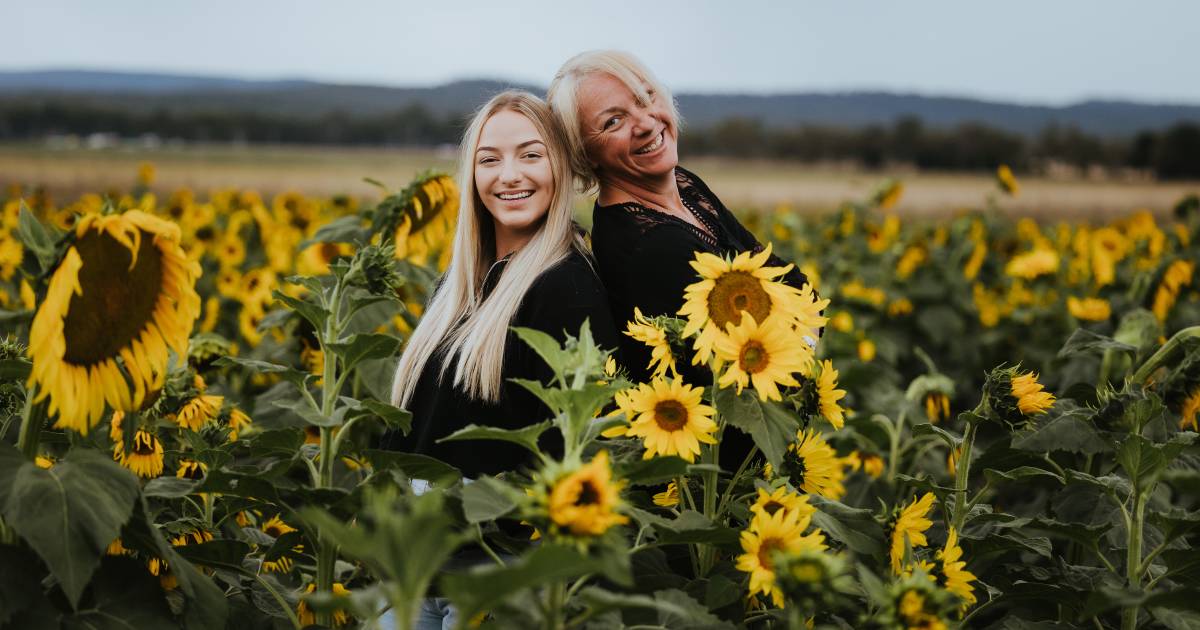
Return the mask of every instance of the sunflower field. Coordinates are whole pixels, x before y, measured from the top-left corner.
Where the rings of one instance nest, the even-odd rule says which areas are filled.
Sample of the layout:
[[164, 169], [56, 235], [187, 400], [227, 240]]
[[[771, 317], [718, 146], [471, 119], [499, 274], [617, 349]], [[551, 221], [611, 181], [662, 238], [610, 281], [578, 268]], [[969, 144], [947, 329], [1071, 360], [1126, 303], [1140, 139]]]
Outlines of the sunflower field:
[[[375, 202], [234, 190], [156, 196], [149, 164], [129, 190], [88, 195], [62, 206], [43, 193], [9, 189], [0, 205], [0, 628], [411, 628], [425, 598], [446, 598], [457, 608], [459, 628], [1200, 628], [1200, 291], [1200, 197], [1188, 197], [1163, 216], [1140, 210], [1107, 224], [1013, 220], [1003, 209], [1020, 185], [1006, 167], [997, 172], [997, 192], [952, 218], [915, 220], [898, 212], [903, 183], [886, 180], [872, 197], [811, 217], [782, 208], [743, 214], [767, 248], [725, 259], [701, 253], [675, 318], [636, 313], [623, 332], [651, 348], [650, 382], [633, 383], [610, 349], [597, 347], [586, 324], [561, 344], [543, 330], [515, 330], [553, 370], [552, 382], [521, 382], [551, 409], [554, 418], [513, 431], [473, 425], [445, 439], [508, 442], [530, 450], [527, 468], [473, 480], [436, 458], [376, 448], [384, 430], [409, 430], [412, 415], [389, 404], [394, 363], [450, 253], [459, 192], [451, 178], [430, 172]], [[772, 252], [797, 264], [813, 284], [791, 288], [767, 259]], [[537, 439], [548, 431], [561, 439], [562, 453], [542, 452]]]

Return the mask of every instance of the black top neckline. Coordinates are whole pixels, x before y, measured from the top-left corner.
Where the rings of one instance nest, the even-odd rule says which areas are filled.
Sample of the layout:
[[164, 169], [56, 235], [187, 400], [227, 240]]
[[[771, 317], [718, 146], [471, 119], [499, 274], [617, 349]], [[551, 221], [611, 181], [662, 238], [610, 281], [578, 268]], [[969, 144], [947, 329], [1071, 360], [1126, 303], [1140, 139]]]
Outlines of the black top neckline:
[[647, 218], [652, 222], [672, 224], [686, 229], [706, 245], [715, 250], [719, 249], [724, 236], [718, 215], [720, 202], [698, 176], [678, 164], [674, 170], [682, 202], [687, 210], [706, 227], [706, 231], [680, 218], [636, 201], [628, 201], [605, 205], [600, 204], [597, 198], [593, 212], [600, 211], [620, 210]]

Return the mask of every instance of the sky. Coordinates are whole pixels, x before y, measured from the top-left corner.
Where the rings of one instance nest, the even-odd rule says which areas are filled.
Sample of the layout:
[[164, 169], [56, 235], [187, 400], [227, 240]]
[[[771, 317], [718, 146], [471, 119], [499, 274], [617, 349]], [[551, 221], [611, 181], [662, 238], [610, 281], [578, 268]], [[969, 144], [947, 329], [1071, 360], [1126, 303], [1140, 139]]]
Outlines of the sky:
[[436, 84], [463, 78], [496, 78], [546, 86], [561, 63], [575, 53], [596, 48], [620, 48], [636, 54], [675, 92], [750, 93], [871, 90], [968, 97], [1032, 104], [1062, 105], [1093, 98], [1200, 104], [1200, 67], [1196, 45], [1200, 3], [1190, 0], [1011, 0], [1001, 3], [964, 0], [819, 0], [693, 0], [575, 2], [567, 0], [446, 1], [180, 0], [39, 0], [35, 2], [7, 0], [0, 70], [83, 69], [145, 71], [261, 79], [294, 78], [397, 86]]

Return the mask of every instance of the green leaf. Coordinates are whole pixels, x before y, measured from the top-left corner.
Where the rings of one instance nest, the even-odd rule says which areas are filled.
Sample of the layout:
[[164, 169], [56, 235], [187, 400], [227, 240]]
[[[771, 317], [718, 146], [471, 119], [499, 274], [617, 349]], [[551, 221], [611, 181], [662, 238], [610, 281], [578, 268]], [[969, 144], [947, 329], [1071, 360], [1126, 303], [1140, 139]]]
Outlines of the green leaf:
[[1065, 479], [1056, 473], [1031, 466], [1021, 466], [1005, 472], [989, 468], [984, 470], [984, 476], [994, 483], [998, 484], [1000, 480], [1015, 482], [1036, 477], [1050, 477], [1062, 484], [1066, 483]]
[[462, 477], [461, 472], [456, 468], [439, 460], [424, 455], [395, 451], [370, 449], [363, 452], [374, 469], [378, 471], [390, 469], [400, 470], [408, 477], [412, 479], [423, 479], [435, 484], [448, 484], [453, 483]]
[[45, 272], [51, 269], [56, 261], [56, 241], [62, 236], [55, 227], [42, 224], [29, 210], [22, 200], [20, 207], [17, 230], [18, 235], [24, 246], [34, 253], [41, 271]]
[[721, 416], [731, 425], [749, 434], [770, 463], [777, 468], [781, 466], [788, 444], [794, 441], [799, 427], [798, 420], [778, 405], [770, 402], [763, 403], [751, 390], [744, 390], [741, 395], [736, 394], [733, 388], [721, 388], [713, 393], [714, 404]]
[[328, 349], [342, 358], [344, 363], [343, 369], [347, 371], [352, 369], [364, 360], [388, 358], [395, 354], [401, 343], [400, 339], [391, 335], [376, 333], [364, 333], [354, 335], [349, 342], [329, 344]]
[[506, 515], [513, 511], [517, 506], [517, 501], [520, 495], [518, 491], [495, 479], [485, 476], [465, 485], [462, 490], [462, 496], [464, 515], [469, 523], [479, 523], [496, 519]]
[[271, 294], [274, 298], [293, 310], [313, 325], [314, 329], [318, 331], [324, 331], [326, 323], [331, 314], [324, 306], [305, 300], [292, 297], [274, 289]]
[[583, 553], [572, 547], [547, 543], [522, 556], [507, 566], [485, 565], [460, 574], [445, 573], [440, 581], [442, 591], [459, 610], [463, 618], [470, 618], [483, 611], [493, 609], [511, 595], [527, 589], [599, 571], [601, 567], [600, 559]]
[[191, 479], [165, 476], [150, 480], [143, 488], [143, 494], [148, 497], [172, 499], [180, 498], [192, 494], [199, 482]]
[[297, 398], [271, 401], [271, 405], [283, 409], [290, 411], [303, 420], [308, 424], [320, 427], [336, 427], [342, 424], [339, 418], [332, 418], [324, 416], [307, 397], [302, 396]]
[[412, 413], [387, 403], [372, 399], [362, 400], [362, 406], [376, 417], [380, 418], [389, 429], [396, 429], [401, 430], [406, 435], [411, 431]]
[[1086, 410], [1070, 411], [1039, 425], [1033, 432], [1016, 435], [1012, 442], [1012, 447], [1019, 450], [1039, 452], [1064, 451], [1092, 455], [1108, 452], [1112, 447], [1103, 439], [1092, 424], [1086, 420]]
[[814, 495], [809, 495], [810, 503], [818, 509], [813, 515], [812, 523], [833, 538], [841, 542], [857, 553], [872, 556], [878, 556], [884, 553], [883, 530], [870, 510], [849, 507], [837, 501]]
[[219, 367], [228, 367], [239, 366], [254, 372], [266, 374], [277, 374], [284, 380], [293, 384], [302, 389], [306, 389], [310, 381], [315, 381], [317, 377], [310, 373], [287, 366], [259, 360], [229, 356], [225, 356], [217, 359], [213, 364]]
[[701, 604], [684, 592], [677, 589], [670, 589], [655, 592], [655, 599], [658, 603], [659, 617], [659, 623], [665, 628], [708, 630], [728, 629], [733, 630], [736, 626], [717, 617], [711, 613]]
[[1159, 448], [1144, 437], [1135, 434], [1128, 437], [1121, 444], [1116, 455], [1117, 462], [1123, 469], [1133, 485], [1135, 493], [1141, 493], [1152, 487], [1156, 483], [1158, 475], [1167, 466], [1168, 462]]
[[681, 458], [673, 456], [655, 457], [649, 460], [641, 459], [618, 465], [615, 470], [615, 476], [626, 480], [632, 485], [655, 485], [671, 481], [688, 473], [689, 469], [688, 463]]
[[32, 365], [31, 361], [21, 358], [0, 360], [0, 382], [15, 381], [23, 382], [27, 380], [32, 369]]
[[1045, 531], [1079, 543], [1086, 549], [1091, 549], [1114, 525], [1108, 522], [1092, 525], [1081, 523], [1062, 522], [1058, 520], [1038, 517], [1026, 525], [1026, 529]]
[[508, 442], [519, 445], [536, 454], [540, 455], [541, 451], [537, 443], [539, 436], [553, 425], [549, 420], [517, 429], [505, 429], [471, 424], [437, 441], [438, 443], [452, 441], [475, 440], [492, 440]]
[[532, 348], [547, 364], [560, 380], [565, 372], [569, 353], [562, 348], [560, 343], [552, 336], [536, 329], [520, 327], [512, 327], [511, 329], [521, 340]]
[[957, 449], [962, 441], [962, 437], [929, 423], [916, 424], [912, 428], [912, 432], [915, 437], [930, 435], [936, 435], [952, 449]]
[[41, 469], [10, 445], [0, 445], [0, 492], [0, 511], [5, 521], [37, 552], [60, 583], [70, 605], [76, 607], [85, 588], [110, 542], [118, 536], [121, 527], [130, 517], [139, 490], [136, 478], [105, 455], [93, 450], [72, 449], [63, 460], [48, 469]]
[[172, 630], [179, 627], [168, 606], [157, 578], [149, 574], [142, 565], [131, 557], [106, 557], [92, 583], [92, 591], [89, 605], [62, 619], [62, 630]]
[[699, 512], [692, 510], [684, 510], [676, 519], [666, 519], [662, 522], [654, 524], [661, 543], [672, 544], [693, 543], [719, 545], [735, 545], [739, 538], [739, 531], [714, 522]]
[[1149, 522], [1159, 529], [1164, 538], [1164, 543], [1188, 534], [1200, 527], [1200, 510], [1190, 511], [1179, 508], [1172, 508], [1166, 511], [1148, 511], [1146, 517]]
[[193, 544], [176, 547], [176, 551], [183, 557], [194, 564], [219, 568], [225, 566], [238, 566], [251, 550], [250, 546], [242, 541], [226, 539], [218, 539], [197, 544]]
[[355, 214], [337, 218], [319, 228], [312, 237], [302, 242], [297, 246], [296, 251], [301, 252], [311, 245], [318, 243], [361, 243], [366, 241], [367, 229], [362, 226], [362, 218]]
[[1137, 348], [1131, 345], [1117, 341], [1111, 338], [1080, 327], [1075, 330], [1057, 354], [1057, 358], [1067, 358], [1079, 353], [1093, 353], [1100, 354], [1109, 349], [1125, 352], [1131, 355], [1136, 354]]
[[8, 627], [9, 618], [26, 609], [38, 604], [47, 605], [38, 579], [46, 573], [35, 554], [23, 546], [9, 545], [0, 545], [0, 567], [5, 568], [0, 573], [0, 627]]

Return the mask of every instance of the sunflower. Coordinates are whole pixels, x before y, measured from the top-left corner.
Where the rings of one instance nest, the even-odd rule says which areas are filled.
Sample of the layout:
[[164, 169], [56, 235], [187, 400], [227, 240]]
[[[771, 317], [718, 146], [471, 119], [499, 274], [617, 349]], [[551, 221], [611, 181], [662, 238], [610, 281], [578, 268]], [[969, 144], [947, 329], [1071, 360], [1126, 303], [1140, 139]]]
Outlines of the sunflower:
[[673, 481], [669, 483], [664, 491], [653, 495], [652, 500], [655, 505], [669, 508], [677, 506], [680, 502], [679, 491], [677, 483]]
[[229, 441], [233, 443], [237, 441], [242, 431], [251, 424], [251, 418], [243, 411], [235, 407], [230, 410], [227, 422], [230, 430], [229, 435]]
[[928, 260], [928, 254], [924, 246], [916, 245], [912, 245], [906, 249], [896, 264], [896, 274], [899, 279], [903, 280], [907, 280], [917, 268]]
[[1018, 196], [1020, 189], [1019, 185], [1010, 167], [1006, 164], [1002, 164], [997, 168], [996, 179], [998, 187], [1005, 193], [1014, 197]]
[[907, 547], [913, 548], [929, 544], [924, 534], [932, 525], [932, 521], [925, 517], [932, 507], [935, 498], [933, 494], [928, 492], [918, 500], [914, 496], [914, 501], [900, 509], [892, 524], [890, 537], [891, 543], [890, 552], [891, 566], [894, 573], [900, 575], [903, 562]]
[[844, 425], [844, 412], [838, 402], [845, 397], [846, 392], [837, 388], [838, 371], [834, 369], [831, 360], [824, 360], [820, 363], [821, 369], [817, 380], [820, 414], [837, 429], [841, 429]]
[[861, 464], [863, 472], [874, 479], [878, 479], [881, 475], [884, 469], [884, 461], [882, 457], [876, 454], [866, 454], [861, 456]]
[[114, 450], [114, 460], [118, 461], [121, 465], [141, 477], [148, 478], [156, 477], [162, 474], [164, 465], [163, 458], [163, 446], [156, 436], [149, 432], [140, 429], [134, 434], [131, 452], [125, 453], [123, 440], [115, 443]]
[[772, 516], [780, 510], [789, 511], [800, 511], [802, 519], [810, 517], [816, 509], [810, 505], [808, 496], [799, 494], [792, 491], [786, 486], [781, 486], [771, 493], [761, 487], [757, 488], [757, 498], [750, 508], [751, 514]]
[[1198, 431], [1198, 426], [1197, 417], [1200, 412], [1200, 388], [1198, 388], [1184, 399], [1181, 406], [1180, 419], [1178, 426], [1180, 430], [1190, 427], [1192, 431]]
[[777, 608], [785, 605], [782, 591], [777, 584], [772, 555], [778, 552], [797, 553], [807, 550], [824, 551], [826, 547], [824, 535], [818, 529], [805, 536], [804, 531], [810, 524], [812, 514], [803, 514], [801, 510], [778, 510], [772, 515], [761, 513], [754, 516], [748, 529], [741, 533], [740, 540], [743, 553], [736, 559], [736, 569], [749, 574], [749, 594], [770, 595]]
[[897, 606], [898, 627], [907, 630], [947, 630], [948, 626], [934, 611], [927, 610], [930, 608], [927, 595], [916, 589], [905, 590], [898, 601]]
[[1107, 321], [1111, 316], [1111, 307], [1107, 300], [1099, 298], [1086, 298], [1080, 299], [1070, 295], [1067, 299], [1067, 304], [1068, 310], [1072, 316], [1078, 319], [1090, 321]]
[[1011, 395], [1017, 399], [1017, 406], [1024, 415], [1042, 414], [1054, 404], [1055, 397], [1048, 392], [1043, 391], [1043, 385], [1038, 382], [1038, 374], [1031, 372], [1014, 376], [1011, 380]]
[[319, 276], [329, 274], [330, 264], [339, 257], [353, 256], [354, 247], [348, 243], [321, 242], [312, 244], [300, 252], [297, 262], [297, 272], [302, 275], [309, 276]]
[[1189, 285], [1192, 281], [1194, 270], [1194, 263], [1182, 260], [1176, 260], [1169, 265], [1163, 275], [1159, 285], [1155, 292], [1152, 304], [1152, 311], [1160, 322], [1165, 322], [1171, 310], [1174, 306], [1183, 287]]
[[1037, 247], [1029, 251], [1013, 257], [1005, 267], [1005, 273], [1011, 277], [1029, 280], [1044, 275], [1057, 273], [1060, 265], [1060, 258], [1058, 252], [1048, 247]]
[[549, 515], [554, 524], [579, 536], [599, 536], [613, 526], [627, 523], [629, 519], [615, 511], [620, 504], [619, 493], [622, 483], [613, 481], [607, 451], [600, 451], [591, 462], [560, 478], [554, 483], [549, 495]]
[[642, 314], [639, 308], [635, 307], [634, 316], [634, 321], [628, 322], [625, 334], [650, 347], [652, 351], [651, 361], [649, 367], [652, 371], [652, 378], [662, 378], [669, 370], [674, 377], [678, 378], [676, 360], [673, 354], [665, 331], [652, 323]]
[[743, 314], [747, 314], [757, 322], [764, 322], [775, 315], [812, 331], [818, 330], [827, 321], [820, 313], [829, 300], [818, 300], [809, 284], [798, 290], [776, 280], [791, 270], [791, 264], [784, 267], [763, 267], [771, 254], [770, 243], [758, 255], [743, 251], [730, 261], [707, 253], [699, 253], [690, 264], [701, 275], [701, 281], [685, 287], [685, 303], [678, 313], [688, 319], [681, 336], [686, 338], [699, 333], [694, 343], [695, 354], [692, 364], [703, 364], [708, 362], [719, 340], [723, 338], [728, 327], [743, 323]]
[[167, 417], [182, 427], [198, 432], [203, 426], [216, 418], [224, 402], [224, 396], [202, 394], [187, 402], [179, 412]]
[[55, 461], [51, 458], [44, 456], [39, 455], [35, 457], [34, 463], [38, 467], [44, 469], [48, 469], [54, 466]]
[[[277, 539], [285, 534], [298, 531], [286, 523], [277, 514], [261, 525], [261, 531], [270, 536]], [[263, 559], [260, 571], [264, 573], [287, 573], [293, 566], [293, 559], [287, 555], [281, 554], [273, 560]], [[303, 553], [304, 547], [298, 544], [293, 547], [291, 551], [298, 554]]]
[[947, 394], [939, 391], [930, 391], [925, 394], [924, 402], [927, 418], [931, 424], [936, 424], [941, 420], [948, 420], [951, 414], [950, 407], [950, 401]]
[[395, 258], [406, 259], [423, 266], [439, 248], [443, 250], [437, 261], [439, 268], [444, 268], [450, 251], [449, 242], [456, 222], [459, 205], [459, 192], [452, 177], [437, 174], [416, 179], [403, 191], [380, 204], [382, 208], [394, 199], [398, 200], [398, 210], [389, 219], [394, 226]]
[[873, 361], [877, 353], [877, 349], [875, 344], [871, 339], [863, 337], [865, 338], [859, 340], [856, 349], [857, 354], [861, 362], [868, 363]]
[[900, 297], [889, 303], [887, 308], [887, 312], [890, 317], [898, 317], [911, 314], [914, 310], [914, 306], [909, 298], [905, 297]]
[[[297, 607], [297, 616], [302, 627], [306, 627], [316, 623], [316, 618], [314, 613], [309, 608], [304, 598], [302, 596]], [[336, 608], [332, 614], [332, 621], [335, 626], [345, 626], [350, 624], [351, 620], [350, 614], [345, 610], [341, 608]], [[350, 592], [343, 584], [335, 582], [332, 586], [332, 592], [335, 596], [342, 597], [348, 597]], [[316, 583], [310, 583], [304, 591], [305, 595], [316, 591]]]
[[977, 579], [975, 575], [965, 569], [966, 562], [961, 559], [963, 551], [959, 544], [956, 529], [950, 528], [947, 540], [943, 549], [937, 552], [936, 558], [941, 560], [941, 576], [944, 588], [960, 598], [962, 612], [977, 601], [971, 582]]
[[973, 241], [972, 251], [963, 268], [963, 275], [968, 280], [974, 280], [978, 274], [987, 257], [988, 249], [987, 244], [983, 239]]
[[202, 479], [207, 472], [208, 468], [207, 465], [201, 462], [192, 460], [181, 460], [175, 477], [196, 480]]
[[793, 485], [805, 492], [836, 500], [846, 493], [843, 484], [845, 460], [839, 458], [820, 433], [813, 429], [798, 431], [796, 442], [789, 444], [784, 459], [781, 472], [789, 477]]
[[87, 215], [81, 219], [74, 230], [76, 238], [52, 275], [47, 292], [31, 324], [29, 354], [34, 364], [27, 385], [37, 388], [35, 403], [50, 397], [49, 413], [58, 415], [56, 427], [69, 428], [85, 434], [103, 417], [106, 404], [116, 410], [131, 411], [141, 407], [148, 393], [162, 388], [170, 349], [185, 356], [190, 332], [200, 310], [200, 299], [193, 286], [201, 271], [198, 264], [187, 260], [179, 245], [179, 227], [139, 211], [130, 211], [120, 215]]
[[703, 388], [689, 386], [679, 379], [669, 381], [657, 377], [649, 384], [640, 384], [637, 388], [628, 391], [628, 413], [632, 420], [625, 434], [643, 439], [645, 448], [644, 458], [649, 459], [657, 455], [676, 455], [691, 463], [700, 452], [700, 443], [714, 444], [718, 441], [713, 436], [718, 427], [712, 419], [715, 410], [710, 406], [702, 404]]
[[803, 373], [808, 371], [813, 361], [813, 353], [811, 347], [801, 339], [800, 333], [781, 318], [771, 318], [761, 325], [752, 314], [742, 318], [740, 325], [728, 327], [728, 335], [722, 335], [716, 339], [716, 350], [719, 361], [729, 363], [717, 382], [722, 388], [736, 383], [738, 395], [749, 381], [757, 391], [761, 400], [783, 400], [777, 385], [800, 386], [799, 382], [793, 377], [793, 373]]

